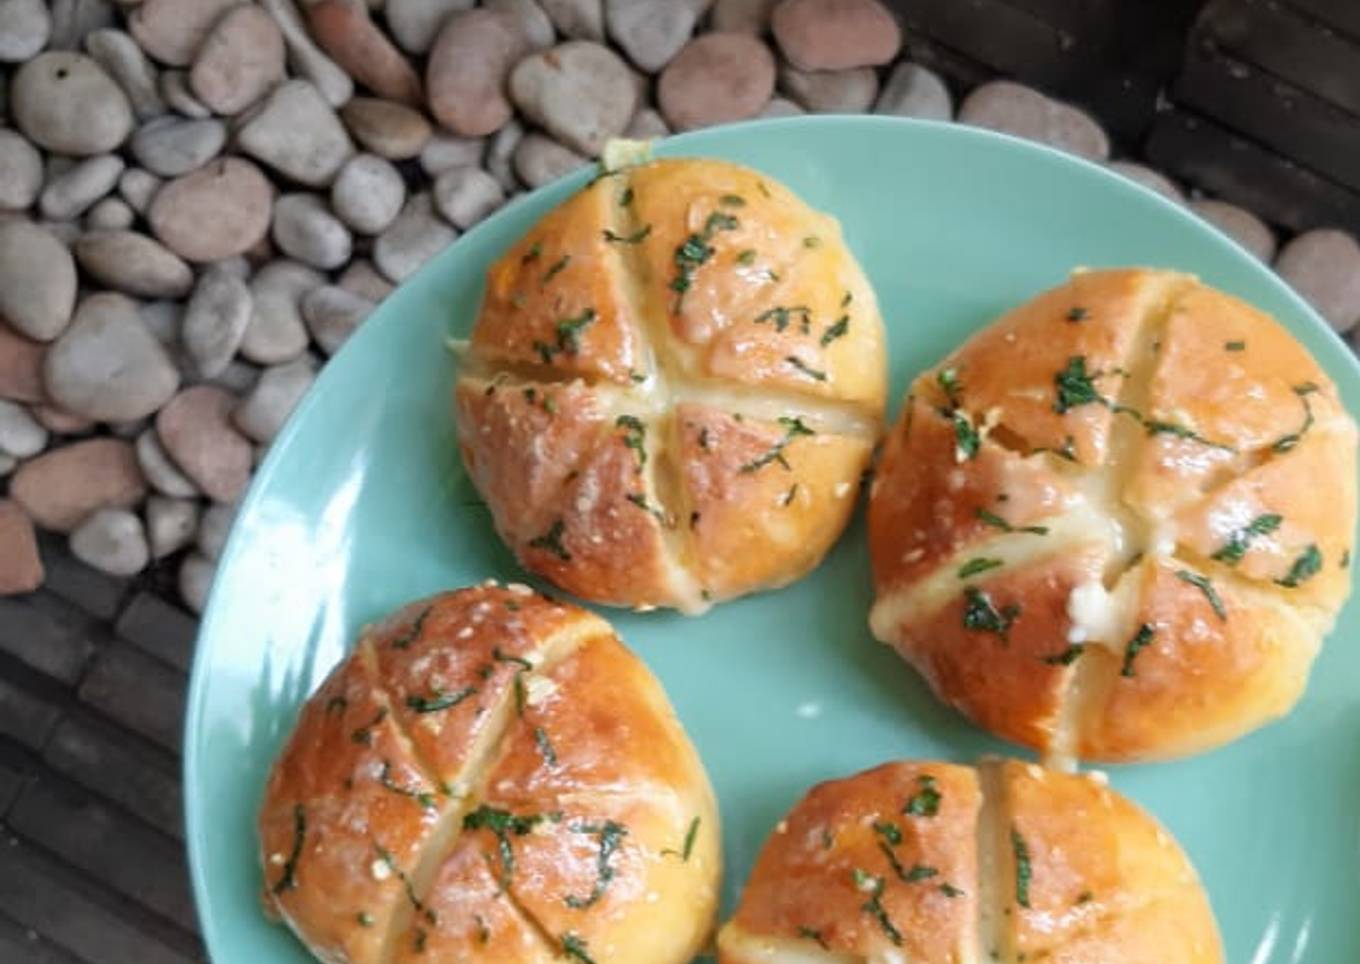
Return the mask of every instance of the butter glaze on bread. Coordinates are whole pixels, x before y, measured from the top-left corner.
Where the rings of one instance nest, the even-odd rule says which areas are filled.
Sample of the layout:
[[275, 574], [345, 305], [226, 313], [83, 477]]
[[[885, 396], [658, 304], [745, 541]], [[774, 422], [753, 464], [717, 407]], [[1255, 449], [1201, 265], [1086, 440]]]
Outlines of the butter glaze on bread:
[[1303, 692], [1312, 662], [1350, 588], [1349, 564], [1356, 514], [1356, 429], [1331, 382], [1299, 342], [1271, 317], [1184, 274], [1134, 269], [1083, 272], [1004, 316], [915, 382], [901, 418], [887, 440], [870, 499], [869, 534], [876, 592], [870, 628], [920, 670], [940, 697], [994, 733], [1067, 762], [1079, 758], [1124, 761], [1177, 757], [1221, 745], [1289, 711]]
[[987, 761], [977, 769], [938, 763], [893, 763], [814, 787], [777, 826], [762, 850], [735, 915], [719, 934], [719, 964], [983, 964], [1222, 964], [1223, 955], [1213, 915], [1194, 870], [1175, 842], [1145, 813], [1091, 775], [1068, 775], [1013, 761]]
[[515, 587], [484, 585], [413, 603], [364, 633], [356, 649], [309, 699], [269, 778], [260, 820], [266, 908], [279, 915], [319, 959], [336, 964], [585, 960], [687, 963], [711, 934], [721, 864], [717, 808], [705, 772], [655, 679], [597, 616]]
[[847, 522], [882, 421], [886, 384], [883, 324], [871, 289], [831, 217], [813, 211], [779, 183], [741, 166], [710, 160], [664, 160], [608, 173], [549, 213], [490, 269], [482, 309], [460, 367], [455, 393], [460, 446], [470, 476], [490, 508], [497, 530], [526, 567], [582, 598], [617, 605], [702, 611], [716, 601], [795, 581], [818, 563]]

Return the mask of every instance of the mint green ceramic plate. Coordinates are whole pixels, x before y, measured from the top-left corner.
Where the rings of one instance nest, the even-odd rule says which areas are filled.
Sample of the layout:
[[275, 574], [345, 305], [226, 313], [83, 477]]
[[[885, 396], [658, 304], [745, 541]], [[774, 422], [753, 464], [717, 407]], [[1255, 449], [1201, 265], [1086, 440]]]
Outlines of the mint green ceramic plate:
[[[186, 790], [193, 879], [204, 935], [218, 964], [302, 964], [310, 959], [286, 931], [261, 918], [254, 818], [269, 763], [293, 723], [298, 706], [342, 655], [360, 625], [415, 597], [488, 578], [524, 578], [463, 482], [449, 418], [452, 367], [442, 339], [471, 327], [487, 266], [540, 215], [586, 180], [583, 173], [519, 201], [459, 241], [389, 299], [328, 368], [262, 466], [227, 548], [199, 640], [186, 732]], [[1034, 146], [969, 128], [841, 116], [744, 125], [668, 139], [659, 154], [723, 156], [764, 170], [838, 218], [875, 286], [888, 324], [895, 399], [911, 378], [997, 314], [1062, 279], [1074, 265], [1150, 264], [1189, 270], [1281, 317], [1322, 362], [1354, 411], [1360, 409], [1360, 379], [1354, 358], [1317, 317], [1260, 263], [1184, 211], [1091, 165]], [[622, 636], [660, 676], [707, 765], [721, 800], [727, 867], [723, 905], [730, 910], [762, 840], [808, 785], [897, 757], [970, 761], [983, 752], [1006, 750], [935, 701], [915, 674], [865, 630], [871, 589], [861, 518], [813, 575], [786, 589], [722, 605], [698, 621], [663, 613], [608, 613]], [[1179, 763], [1114, 769], [1112, 783], [1158, 816], [1187, 849], [1212, 897], [1232, 964], [1360, 962], [1360, 651], [1353, 646], [1360, 619], [1351, 605], [1318, 660], [1306, 698], [1289, 718], [1217, 752]]]

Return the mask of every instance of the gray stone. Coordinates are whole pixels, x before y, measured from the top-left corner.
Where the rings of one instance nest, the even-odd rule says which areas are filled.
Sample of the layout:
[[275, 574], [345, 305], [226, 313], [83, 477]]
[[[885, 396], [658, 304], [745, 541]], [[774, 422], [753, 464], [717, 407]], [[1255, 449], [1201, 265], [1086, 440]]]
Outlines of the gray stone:
[[321, 50], [312, 39], [309, 31], [293, 0], [260, 0], [261, 5], [275, 20], [283, 36], [288, 52], [288, 60], [296, 73], [300, 74], [312, 83], [331, 107], [339, 107], [351, 98], [354, 91], [353, 82], [349, 75]]
[[539, 0], [540, 5], [556, 27], [558, 32], [569, 39], [581, 39], [597, 41], [604, 41], [604, 21], [603, 0]]
[[167, 116], [149, 121], [137, 130], [131, 140], [130, 146], [133, 154], [142, 167], [161, 177], [176, 177], [198, 169], [220, 153], [226, 143], [227, 133], [225, 124], [221, 120], [207, 119], [196, 120]]
[[588, 41], [568, 41], [550, 50], [524, 58], [510, 75], [510, 93], [517, 107], [532, 121], [570, 148], [588, 156], [598, 156], [607, 141], [622, 134], [637, 108], [637, 92], [628, 66], [607, 47]]
[[252, 459], [252, 448], [249, 440], [235, 428], [229, 419], [239, 400], [232, 394], [214, 385], [197, 385], [182, 390], [156, 415], [156, 429], [165, 451], [205, 494], [217, 502], [234, 502], [249, 484]]
[[780, 0], [716, 0], [712, 13], [712, 29], [721, 32], [743, 32], [761, 36], [769, 29], [772, 10]]
[[1344, 333], [1353, 330], [1360, 319], [1360, 247], [1349, 233], [1333, 229], [1317, 229], [1300, 234], [1285, 245], [1275, 265], [1279, 274], [1323, 316], [1335, 331]]
[[158, 93], [172, 110], [186, 118], [199, 120], [211, 117], [213, 112], [195, 96], [190, 87], [188, 73], [182, 70], [167, 69], [161, 72], [158, 79]]
[[244, 158], [228, 155], [168, 183], [158, 191], [147, 213], [149, 225], [158, 238], [179, 256], [200, 263], [214, 262], [252, 251], [266, 235], [270, 222], [273, 188], [258, 167]]
[[10, 106], [16, 126], [37, 146], [62, 154], [85, 156], [113, 150], [121, 144], [132, 128], [133, 118], [130, 104], [120, 88], [96, 61], [81, 54], [46, 52], [25, 63], [13, 77], [10, 93]]
[[440, 28], [451, 13], [471, 9], [475, 4], [475, 0], [387, 0], [385, 10], [388, 26], [396, 42], [409, 53], [424, 54], [430, 49]]
[[216, 562], [219, 558], [229, 536], [237, 511], [237, 506], [233, 504], [212, 504], [203, 512], [196, 537], [196, 547], [203, 556]]
[[636, 113], [623, 133], [624, 138], [639, 140], [657, 139], [667, 136], [672, 132], [663, 117], [655, 110], [649, 107], [643, 107]]
[[314, 86], [306, 81], [292, 80], [275, 89], [259, 111], [252, 116], [238, 132], [237, 142], [240, 149], [301, 184], [318, 187], [329, 185], [345, 162], [354, 152], [354, 148], [338, 117]]
[[232, 8], [217, 21], [197, 51], [189, 77], [189, 86], [200, 101], [218, 114], [233, 115], [255, 103], [273, 86], [284, 79], [285, 46], [282, 35], [274, 19], [259, 7], [249, 4], [241, 4]]
[[195, 364], [196, 375], [203, 378], [215, 378], [224, 372], [236, 353], [252, 314], [251, 292], [244, 281], [222, 270], [210, 269], [202, 275], [185, 309], [182, 338], [185, 348]]
[[198, 526], [199, 512], [197, 501], [186, 498], [171, 498], [159, 495], [153, 495], [148, 498], [145, 509], [147, 533], [151, 558], [159, 560], [189, 545], [194, 541]]
[[533, 51], [542, 50], [553, 45], [555, 38], [554, 26], [551, 20], [535, 0], [489, 0], [485, 5], [492, 10], [501, 12], [509, 16], [515, 23], [526, 44], [526, 49]]
[[349, 260], [352, 248], [352, 238], [344, 224], [332, 214], [319, 196], [307, 193], [285, 194], [276, 201], [273, 212], [272, 237], [279, 250], [291, 257], [322, 270], [338, 268]]
[[233, 416], [235, 423], [240, 430], [258, 443], [267, 444], [275, 438], [298, 403], [314, 382], [316, 375], [315, 365], [309, 357], [303, 356], [293, 362], [267, 369], [263, 374], [252, 391], [236, 409]]
[[388, 227], [400, 212], [406, 196], [405, 183], [396, 168], [387, 160], [372, 154], [360, 154], [351, 158], [341, 170], [331, 188], [331, 206], [336, 216], [357, 233], [372, 235], [380, 233]]
[[739, 121], [758, 116], [772, 98], [775, 85], [775, 60], [768, 47], [759, 38], [743, 33], [708, 33], [690, 40], [665, 68], [657, 84], [657, 102], [668, 123], [677, 130], [685, 131]]
[[774, 96], [759, 116], [763, 118], [774, 118], [806, 115], [805, 110], [795, 102], [784, 97]]
[[354, 97], [340, 109], [340, 116], [346, 127], [362, 149], [394, 161], [417, 157], [431, 137], [433, 130], [429, 122], [421, 112], [402, 103], [366, 97]]
[[167, 347], [178, 343], [183, 311], [183, 302], [170, 300], [141, 301], [138, 305], [138, 315], [143, 324], [156, 340]]
[[1269, 263], [1276, 252], [1276, 240], [1270, 229], [1257, 217], [1244, 209], [1225, 202], [1209, 199], [1190, 201], [1189, 208], [1261, 260]]
[[201, 494], [196, 484], [176, 466], [162, 445], [154, 428], [148, 428], [139, 435], [135, 444], [136, 458], [145, 478], [155, 490], [169, 497], [191, 499]]
[[887, 64], [895, 58], [902, 44], [900, 27], [891, 12], [878, 0], [783, 0], [771, 12], [771, 30], [784, 56], [797, 68], [808, 71], [836, 71]]
[[185, 603], [195, 612], [202, 614], [215, 576], [215, 563], [201, 556], [191, 553], [184, 558], [178, 572], [178, 589]]
[[514, 171], [513, 160], [518, 144], [524, 136], [524, 128], [517, 120], [512, 119], [497, 132], [489, 143], [484, 167], [498, 180], [507, 195], [512, 194], [519, 189], [520, 183]]
[[115, 290], [138, 296], [152, 298], [173, 298], [185, 296], [192, 287], [193, 275], [188, 265], [175, 254], [152, 238], [133, 231], [99, 231], [89, 233], [77, 240], [74, 246], [76, 258], [81, 268], [97, 281]]
[[173, 67], [187, 67], [215, 23], [237, 0], [141, 0], [128, 17], [129, 30], [143, 50], [160, 62]]
[[514, 168], [520, 179], [531, 188], [541, 187], [589, 163], [589, 159], [572, 151], [568, 148], [537, 132], [530, 132], [518, 143], [514, 156]]
[[51, 0], [50, 4], [52, 23], [51, 35], [47, 45], [48, 50], [77, 50], [82, 48], [85, 38], [96, 30], [116, 25], [117, 16], [110, 0]]
[[0, 62], [18, 63], [29, 59], [42, 50], [50, 35], [52, 23], [46, 4], [41, 0], [0, 0]]
[[308, 335], [301, 311], [301, 299], [310, 291], [326, 283], [325, 277], [314, 269], [293, 261], [280, 260], [269, 263], [259, 270], [251, 280], [252, 314], [240, 348], [242, 356], [258, 364], [273, 365], [291, 361], [302, 355], [308, 345]]
[[803, 71], [785, 64], [779, 71], [780, 86], [794, 100], [808, 111], [816, 113], [858, 113], [866, 111], [874, 101], [878, 88], [877, 73], [869, 67], [832, 71]]
[[0, 222], [0, 314], [19, 332], [39, 341], [51, 341], [66, 329], [74, 309], [77, 286], [77, 279], [74, 261], [67, 247], [49, 232], [25, 221]]
[[128, 168], [119, 179], [118, 189], [120, 194], [133, 210], [139, 214], [145, 214], [162, 183], [160, 178], [141, 168]]
[[424, 173], [433, 179], [452, 167], [479, 166], [487, 143], [483, 138], [467, 138], [436, 131], [420, 154], [419, 163]]
[[434, 183], [432, 194], [435, 206], [443, 217], [460, 229], [465, 230], [482, 220], [504, 203], [504, 193], [496, 179], [482, 169], [474, 167], [452, 168], [440, 175]]
[[1124, 177], [1177, 203], [1185, 204], [1184, 194], [1174, 182], [1159, 172], [1140, 164], [1124, 160], [1110, 161], [1108, 167]]
[[707, 8], [711, 0], [604, 0], [605, 18], [609, 34], [635, 64], [648, 73], [656, 73], [673, 57], [690, 37], [699, 17]]
[[326, 285], [315, 289], [304, 297], [301, 304], [302, 313], [314, 340], [328, 356], [336, 354], [376, 305], [371, 302], [343, 288], [331, 285]]
[[973, 90], [961, 105], [958, 118], [960, 122], [1001, 132], [1039, 142], [1090, 160], [1104, 161], [1109, 155], [1109, 141], [1104, 131], [1089, 115], [1074, 107], [1051, 99], [1036, 91], [1010, 81], [992, 81]]
[[18, 211], [28, 208], [37, 199], [43, 183], [43, 165], [41, 155], [24, 137], [9, 129], [0, 129], [0, 210]]
[[452, 243], [457, 237], [457, 231], [438, 218], [434, 211], [430, 196], [426, 191], [409, 197], [401, 213], [388, 229], [378, 237], [373, 247], [372, 258], [379, 271], [392, 282], [398, 284], [413, 274], [431, 258]]
[[70, 220], [78, 217], [97, 201], [113, 191], [125, 167], [125, 162], [118, 155], [104, 154], [88, 158], [47, 185], [40, 198], [39, 208], [44, 217], [56, 220]]
[[43, 376], [49, 398], [71, 413], [100, 421], [129, 421], [149, 415], [167, 402], [178, 387], [179, 377], [168, 354], [140, 322], [135, 303], [119, 294], [101, 293], [84, 298], [77, 309], [72, 323], [46, 354]]
[[88, 53], [105, 68], [122, 89], [129, 101], [136, 117], [142, 121], [165, 113], [166, 105], [158, 90], [157, 70], [130, 35], [120, 30], [101, 29], [92, 32], [85, 39], [85, 47]]
[[354, 259], [342, 274], [337, 282], [340, 287], [376, 304], [385, 299], [394, 289], [394, 285], [382, 276], [369, 260], [363, 259]]
[[506, 78], [525, 50], [525, 42], [512, 19], [503, 13], [481, 8], [454, 14], [442, 27], [430, 52], [426, 72], [426, 90], [430, 112], [439, 124], [454, 134], [471, 137], [487, 136], [503, 127], [513, 116], [512, 106], [505, 96]]
[[131, 576], [143, 570], [150, 561], [150, 552], [141, 520], [129, 510], [106, 508], [98, 510], [76, 528], [70, 538], [71, 552], [80, 560], [102, 571], [118, 576]]
[[0, 452], [16, 459], [24, 459], [37, 455], [46, 447], [48, 439], [48, 431], [26, 408], [12, 401], [0, 399]]
[[874, 113], [942, 121], [951, 121], [953, 116], [953, 101], [947, 86], [934, 72], [918, 64], [903, 62], [895, 68], [883, 88], [874, 106]]
[[95, 204], [86, 214], [85, 223], [90, 230], [124, 230], [132, 227], [136, 219], [136, 212], [122, 199], [114, 197], [107, 197]]

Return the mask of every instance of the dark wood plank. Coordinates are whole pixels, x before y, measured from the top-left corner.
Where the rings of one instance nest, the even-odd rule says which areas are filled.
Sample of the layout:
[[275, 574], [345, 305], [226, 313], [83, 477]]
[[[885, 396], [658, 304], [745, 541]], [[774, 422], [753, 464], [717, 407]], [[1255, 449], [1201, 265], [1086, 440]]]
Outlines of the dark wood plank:
[[152, 655], [185, 672], [191, 669], [194, 642], [197, 631], [197, 621], [185, 610], [152, 593], [143, 591], [137, 593], [127, 604], [115, 624], [115, 632]]
[[1199, 43], [1187, 55], [1185, 68], [1172, 90], [1172, 99], [1229, 128], [1239, 131], [1352, 190], [1360, 190], [1360, 117], [1352, 116], [1329, 102], [1269, 76], [1240, 61], [1216, 54]]
[[904, 36], [903, 57], [939, 74], [952, 90], [956, 104], [966, 92], [996, 77], [996, 71], [971, 58], [964, 55], [917, 32], [909, 32]]
[[1150, 162], [1172, 175], [1252, 211], [1267, 220], [1297, 232], [1325, 225], [1338, 226], [1360, 234], [1360, 196], [1295, 164], [1277, 154], [1200, 117], [1180, 111], [1169, 111], [1159, 116], [1146, 143], [1146, 155]]
[[40, 937], [35, 931], [21, 926], [4, 915], [3, 909], [0, 909], [0, 962], [7, 964], [84, 964], [80, 960], [58, 946]]
[[115, 643], [100, 652], [79, 690], [80, 700], [106, 714], [131, 729], [176, 752], [180, 745], [187, 680], [183, 674], [127, 644]]
[[44, 588], [71, 602], [92, 615], [102, 619], [112, 619], [117, 612], [129, 582], [103, 573], [74, 558], [67, 547], [64, 538], [52, 533], [42, 533], [39, 539], [40, 551], [46, 573]]
[[94, 639], [104, 634], [100, 625], [81, 609], [51, 593], [41, 591], [16, 597], [0, 597], [0, 651], [8, 653], [35, 669], [71, 686], [79, 679], [95, 649]]
[[1360, 115], [1360, 44], [1332, 32], [1324, 32], [1294, 11], [1273, 0], [1212, 0], [1202, 13], [1196, 29], [1199, 35], [1213, 41], [1230, 53], [1298, 87], [1311, 92], [1356, 115]]
[[61, 709], [54, 703], [37, 695], [29, 689], [21, 688], [16, 681], [17, 674], [0, 668], [0, 736], [7, 737], [32, 750], [41, 750], [61, 715]]
[[50, 859], [11, 838], [3, 843], [3, 857], [0, 861], [0, 907], [9, 918], [92, 964], [185, 964], [195, 959], [191, 944], [178, 948], [153, 936], [148, 929], [92, 899], [71, 881], [69, 872], [65, 872]]
[[183, 848], [174, 841], [93, 798], [92, 794], [60, 781], [47, 772], [30, 781], [9, 814], [7, 822], [14, 832], [188, 931], [195, 931], [197, 925], [189, 890]]
[[1352, 0], [1283, 0], [1287, 5], [1349, 36], [1353, 39], [1360, 40], [1360, 5]]

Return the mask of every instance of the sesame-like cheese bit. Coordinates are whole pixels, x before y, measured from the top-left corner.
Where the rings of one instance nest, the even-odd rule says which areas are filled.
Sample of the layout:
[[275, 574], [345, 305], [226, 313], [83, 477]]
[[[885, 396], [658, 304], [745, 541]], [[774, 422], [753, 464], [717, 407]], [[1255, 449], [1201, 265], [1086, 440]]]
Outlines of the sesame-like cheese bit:
[[836, 498], [843, 498], [851, 491], [851, 483], [843, 481], [836, 484], [833, 491]]
[[375, 859], [370, 866], [370, 871], [373, 878], [379, 881], [385, 881], [391, 877], [392, 871], [388, 863], [382, 859]]
[[465, 640], [471, 637], [474, 631], [471, 626], [465, 626], [457, 633], [457, 638]]
[[278, 866], [283, 865], [286, 861], [284, 855], [278, 851], [269, 856], [269, 863], [274, 866]]
[[536, 706], [555, 692], [558, 685], [550, 679], [539, 676], [530, 676], [525, 685], [525, 695], [526, 703], [531, 706]]
[[1067, 606], [1067, 614], [1072, 623], [1068, 638], [1073, 642], [1084, 642], [1088, 640], [1106, 642], [1118, 637], [1118, 612], [1111, 595], [1097, 578], [1078, 584], [1070, 593]]
[[494, 578], [488, 578], [481, 583], [481, 586], [485, 588], [495, 588], [499, 585], [497, 580]]
[[1092, 770], [1086, 773], [1086, 777], [1092, 782], [1099, 786], [1105, 787], [1109, 785], [1109, 781], [1108, 772], [1101, 770]]
[[522, 583], [517, 582], [513, 582], [506, 585], [507, 590], [516, 595], [523, 596], [533, 596], [533, 590], [528, 586]]
[[877, 889], [878, 879], [870, 875], [866, 874], [861, 878], [857, 884], [857, 888], [861, 891], [866, 893], [870, 893]]
[[780, 834], [785, 834], [788, 830], [788, 825], [786, 820], [782, 820], [775, 826], [775, 833]]

